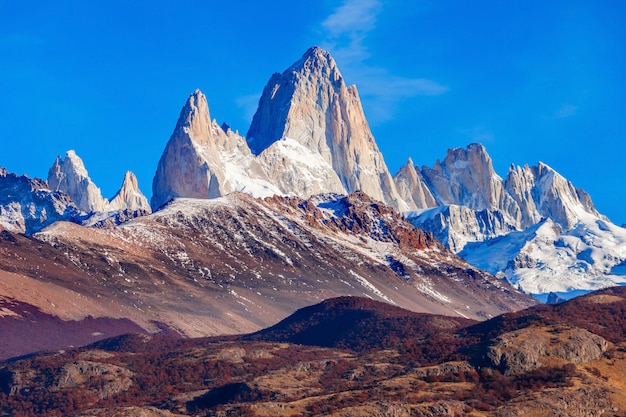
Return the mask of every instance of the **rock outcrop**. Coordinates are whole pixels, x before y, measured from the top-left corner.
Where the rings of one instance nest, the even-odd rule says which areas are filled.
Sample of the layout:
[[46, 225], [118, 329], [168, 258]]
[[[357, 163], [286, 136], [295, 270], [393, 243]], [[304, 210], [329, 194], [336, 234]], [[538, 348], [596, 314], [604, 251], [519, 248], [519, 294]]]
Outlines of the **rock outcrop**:
[[560, 326], [552, 326], [545, 329], [532, 327], [504, 334], [495, 339], [487, 351], [487, 358], [491, 361], [491, 365], [506, 375], [522, 374], [540, 367], [555, 363], [555, 359], [563, 362], [577, 364], [589, 362], [600, 359], [609, 346], [609, 341], [582, 328], [568, 328]]

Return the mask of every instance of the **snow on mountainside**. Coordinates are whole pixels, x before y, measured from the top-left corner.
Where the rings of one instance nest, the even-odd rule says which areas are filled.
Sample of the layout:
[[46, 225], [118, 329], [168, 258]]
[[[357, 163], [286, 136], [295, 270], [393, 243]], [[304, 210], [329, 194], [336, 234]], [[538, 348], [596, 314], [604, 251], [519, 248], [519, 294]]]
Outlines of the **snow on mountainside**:
[[[588, 194], [574, 186], [549, 166], [541, 162], [535, 167], [511, 167], [505, 181], [494, 172], [491, 161], [483, 145], [471, 144], [465, 149], [450, 150], [443, 163], [437, 162], [434, 168], [424, 167], [412, 174], [409, 167], [403, 167], [404, 172], [396, 175], [396, 182], [411, 184], [406, 178], [422, 178], [424, 186], [416, 188], [423, 194], [426, 189], [441, 206], [410, 212], [406, 214], [414, 225], [431, 232], [447, 246], [474, 265], [506, 279], [526, 292], [537, 294], [596, 289], [626, 281], [612, 270], [626, 260], [626, 231], [612, 224], [608, 219], [597, 212]], [[421, 184], [413, 179], [413, 184]]]
[[8, 173], [6, 169], [0, 167], [0, 227], [13, 232], [31, 234], [59, 220], [66, 220], [71, 219], [78, 215], [79, 211], [66, 193], [50, 190], [45, 182], [39, 179], [32, 179], [25, 176], [18, 176], [12, 173]]
[[406, 217], [415, 225], [430, 232], [455, 253], [461, 251], [469, 242], [480, 242], [507, 234], [517, 229], [502, 212], [496, 209], [473, 210], [467, 206], [457, 205], [446, 205], [429, 209], [412, 211], [405, 213]]
[[565, 230], [551, 219], [545, 219], [523, 231], [513, 232], [508, 235], [484, 242], [467, 245], [460, 255], [473, 265], [507, 279], [512, 284], [531, 294], [566, 293], [578, 290], [592, 291], [614, 285], [626, 285], [626, 274], [618, 268], [626, 259], [626, 230], [611, 223], [586, 213], [578, 213], [579, 221], [570, 230]]

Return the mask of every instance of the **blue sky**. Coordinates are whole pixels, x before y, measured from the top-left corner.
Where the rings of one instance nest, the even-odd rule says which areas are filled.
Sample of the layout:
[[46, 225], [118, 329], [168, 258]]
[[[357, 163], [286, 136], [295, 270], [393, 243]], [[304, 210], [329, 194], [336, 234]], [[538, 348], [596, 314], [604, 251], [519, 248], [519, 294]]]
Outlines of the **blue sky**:
[[445, 157], [447, 149], [481, 141], [486, 147], [499, 174], [504, 177], [511, 163], [534, 165], [541, 160], [590, 193], [598, 209], [618, 224], [626, 223], [626, 86], [625, 3], [617, 0], [434, 1], [392, 1], [378, 0], [249, 2], [245, 1], [39, 1], [23, 2], [0, 0], [0, 164], [10, 171], [45, 178], [56, 156], [74, 148], [105, 196], [111, 197], [120, 185], [126, 169], [136, 172], [141, 189], [149, 196], [155, 168], [187, 96], [197, 87], [207, 95], [212, 116], [245, 134], [262, 89], [273, 72], [282, 72], [311, 46], [319, 45], [332, 52], [347, 82], [358, 87], [370, 125], [392, 174], [411, 156], [416, 164], [431, 166]]

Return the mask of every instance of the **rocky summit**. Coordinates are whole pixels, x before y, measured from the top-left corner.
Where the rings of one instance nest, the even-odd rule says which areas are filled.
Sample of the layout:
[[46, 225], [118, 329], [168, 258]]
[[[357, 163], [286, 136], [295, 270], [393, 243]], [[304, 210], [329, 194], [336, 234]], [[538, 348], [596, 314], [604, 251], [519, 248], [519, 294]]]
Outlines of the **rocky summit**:
[[304, 198], [324, 192], [347, 194], [359, 190], [398, 209], [408, 208], [397, 192], [393, 181], [366, 121], [355, 86], [346, 86], [335, 62], [328, 52], [315, 47], [307, 51], [304, 56], [281, 74], [274, 74], [265, 87], [246, 139], [229, 129], [225, 131], [217, 122], [211, 120], [206, 97], [198, 90], [192, 94], [182, 110], [177, 124], [158, 165], [153, 184], [152, 208], [156, 209], [170, 199], [179, 197], [212, 198], [239, 191], [262, 197], [274, 195], [297, 195]]
[[[303, 148], [302, 159], [308, 159], [306, 154], [311, 154], [311, 159], [320, 157], [327, 167], [332, 181], [327, 192], [351, 193], [360, 190], [374, 198], [401, 210], [407, 208], [397, 192], [394, 183], [365, 118], [356, 86], [347, 86], [334, 60], [329, 53], [317, 47], [313, 47], [306, 52], [302, 58], [281, 74], [274, 74], [266, 86], [259, 102], [259, 106], [246, 137], [254, 154], [261, 154], [269, 150], [281, 140], [291, 141]], [[301, 190], [294, 189], [289, 191], [301, 194]]]
[[66, 192], [76, 204], [80, 210], [86, 213], [101, 213], [113, 211], [127, 211], [145, 214], [150, 212], [150, 207], [146, 198], [140, 191], [135, 175], [130, 171], [126, 173], [121, 187], [111, 201], [103, 197], [101, 191], [90, 178], [87, 170], [82, 160], [74, 150], [68, 150], [64, 159], [59, 156], [49, 170], [47, 182], [52, 190]]

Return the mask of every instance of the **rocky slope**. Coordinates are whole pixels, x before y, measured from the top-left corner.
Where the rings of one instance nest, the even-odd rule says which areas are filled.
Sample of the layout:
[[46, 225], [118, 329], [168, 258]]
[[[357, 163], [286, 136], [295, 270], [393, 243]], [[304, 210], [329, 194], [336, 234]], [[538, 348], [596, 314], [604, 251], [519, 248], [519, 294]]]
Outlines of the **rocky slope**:
[[[37, 307], [44, 313], [75, 320], [91, 317], [127, 318], [152, 333], [166, 326], [188, 337], [252, 331], [275, 323], [300, 307], [331, 297], [345, 295], [366, 296], [417, 311], [464, 317], [485, 318], [530, 305], [533, 301], [496, 278], [472, 267], [446, 249], [430, 236], [416, 229], [392, 209], [360, 193], [347, 196], [323, 195], [307, 200], [291, 197], [277, 197], [260, 200], [241, 193], [211, 200], [178, 199], [156, 213], [131, 220], [119, 226], [90, 228], [67, 222], [59, 222], [34, 235], [34, 239], [16, 235], [0, 243], [6, 256], [0, 257], [0, 277], [5, 283], [0, 294]], [[32, 290], [24, 292], [18, 281]]]
[[273, 328], [250, 335], [205, 339], [181, 339], [163, 336], [130, 335], [107, 339], [83, 348], [0, 363], [0, 413], [20, 412], [24, 417], [61, 415], [100, 416], [244, 415], [249, 416], [418, 416], [469, 415], [482, 416], [535, 415], [577, 416], [625, 415], [626, 393], [623, 382], [626, 375], [626, 288], [615, 288], [586, 296], [557, 306], [540, 306], [479, 323], [464, 319], [415, 313], [365, 298], [341, 297], [302, 309]]

